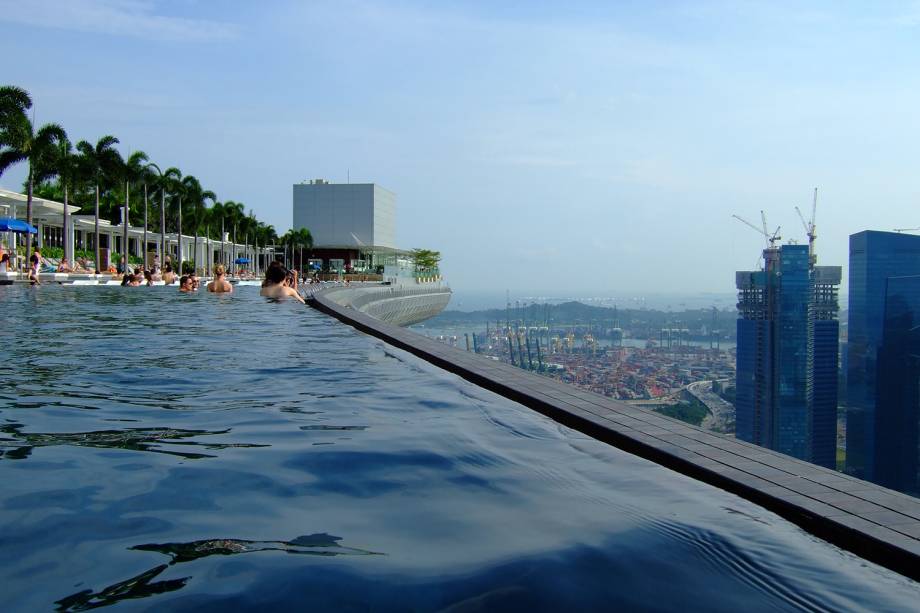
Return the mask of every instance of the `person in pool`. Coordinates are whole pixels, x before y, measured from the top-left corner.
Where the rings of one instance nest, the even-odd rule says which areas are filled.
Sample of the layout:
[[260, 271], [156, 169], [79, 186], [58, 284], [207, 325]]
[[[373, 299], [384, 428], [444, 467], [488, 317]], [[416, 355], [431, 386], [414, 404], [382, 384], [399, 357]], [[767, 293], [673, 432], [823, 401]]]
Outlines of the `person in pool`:
[[191, 277], [187, 275], [183, 275], [179, 281], [179, 291], [183, 293], [190, 293], [194, 292], [193, 283]]
[[303, 298], [296, 289], [287, 285], [288, 271], [279, 263], [272, 263], [265, 272], [266, 277], [259, 295], [279, 299], [283, 299], [288, 297], [292, 297], [302, 303], [306, 303]]
[[176, 283], [176, 275], [173, 271], [170, 263], [168, 261], [165, 265], [164, 270], [162, 275], [162, 279], [166, 285], [170, 285]]
[[233, 287], [225, 277], [225, 267], [221, 264], [217, 264], [214, 269], [214, 278], [207, 286], [207, 291], [214, 293], [233, 293]]

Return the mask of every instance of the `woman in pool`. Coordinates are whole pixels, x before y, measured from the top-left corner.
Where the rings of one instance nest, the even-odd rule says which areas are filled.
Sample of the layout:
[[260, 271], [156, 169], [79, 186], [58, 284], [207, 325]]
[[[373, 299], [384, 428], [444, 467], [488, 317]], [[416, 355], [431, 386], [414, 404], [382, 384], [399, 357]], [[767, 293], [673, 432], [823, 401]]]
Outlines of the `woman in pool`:
[[277, 263], [272, 263], [265, 272], [266, 277], [259, 295], [279, 299], [292, 297], [302, 303], [306, 303], [303, 298], [296, 289], [287, 285], [288, 272], [284, 267]]
[[214, 269], [214, 278], [207, 286], [207, 291], [214, 293], [233, 293], [233, 286], [225, 279], [225, 270], [223, 264], [217, 264]]
[[166, 262], [162, 276], [162, 279], [166, 285], [174, 284], [176, 281], [176, 275], [173, 271], [170, 263]]

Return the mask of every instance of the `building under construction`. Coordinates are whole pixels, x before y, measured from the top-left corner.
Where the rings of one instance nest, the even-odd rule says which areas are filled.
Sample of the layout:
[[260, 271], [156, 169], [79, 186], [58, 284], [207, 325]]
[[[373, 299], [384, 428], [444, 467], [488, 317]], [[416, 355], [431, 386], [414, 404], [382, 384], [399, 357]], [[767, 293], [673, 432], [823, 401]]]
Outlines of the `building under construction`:
[[817, 266], [814, 251], [814, 222], [805, 225], [809, 235], [809, 245], [788, 244], [776, 246], [777, 233], [766, 235], [768, 245], [763, 252], [763, 270], [736, 272], [738, 296], [736, 395], [736, 437], [833, 469], [836, 462], [836, 421], [839, 323], [837, 293], [841, 278], [841, 266]]

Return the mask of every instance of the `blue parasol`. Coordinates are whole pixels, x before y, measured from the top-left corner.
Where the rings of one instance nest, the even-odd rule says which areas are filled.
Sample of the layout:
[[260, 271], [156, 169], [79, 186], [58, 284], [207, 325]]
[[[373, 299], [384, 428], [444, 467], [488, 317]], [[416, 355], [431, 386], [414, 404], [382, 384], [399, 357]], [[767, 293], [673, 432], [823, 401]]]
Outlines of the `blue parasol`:
[[24, 233], [37, 234], [37, 228], [19, 219], [5, 218], [0, 218], [0, 232], [4, 232], [11, 231], [17, 233]]
[[247, 258], [243, 257], [239, 257], [233, 262], [236, 264], [249, 264], [250, 262], [251, 261]]

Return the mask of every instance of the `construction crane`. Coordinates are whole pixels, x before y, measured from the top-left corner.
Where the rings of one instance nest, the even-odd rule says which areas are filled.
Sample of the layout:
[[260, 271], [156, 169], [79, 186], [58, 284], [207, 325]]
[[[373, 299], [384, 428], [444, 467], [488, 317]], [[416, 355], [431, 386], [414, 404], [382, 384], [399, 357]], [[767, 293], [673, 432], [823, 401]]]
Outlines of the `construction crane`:
[[771, 236], [767, 228], [766, 216], [763, 210], [761, 212], [762, 227], [759, 227], [754, 224], [735, 214], [731, 216], [748, 226], [764, 237], [765, 241], [771, 248], [774, 246], [775, 242], [781, 240], [781, 236], [779, 235], [780, 227], [778, 226]]
[[814, 188], [813, 202], [810, 219], [807, 222], [798, 206], [794, 207], [802, 223], [808, 238], [809, 250], [809, 255], [813, 260], [815, 257], [815, 249], [814, 245], [816, 238], [816, 227], [815, 223], [816, 213], [817, 194], [818, 188]]
[[893, 231], [898, 233], [905, 232], [920, 231], [920, 227], [916, 227], [918, 228], [904, 228], [894, 229]]

